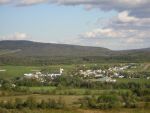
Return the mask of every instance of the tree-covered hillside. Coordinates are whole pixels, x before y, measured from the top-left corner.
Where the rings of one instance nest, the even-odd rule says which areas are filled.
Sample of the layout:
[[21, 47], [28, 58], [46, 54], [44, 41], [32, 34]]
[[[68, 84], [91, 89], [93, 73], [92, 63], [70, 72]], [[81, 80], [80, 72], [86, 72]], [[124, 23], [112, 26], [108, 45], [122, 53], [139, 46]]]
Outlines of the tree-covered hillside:
[[143, 49], [131, 50], [115, 51], [100, 47], [93, 47], [83, 46], [71, 45], [61, 44], [43, 43], [27, 41], [0, 41], [0, 65], [6, 64], [8, 65], [12, 64], [13, 65], [41, 65], [58, 64], [62, 64], [81, 63], [91, 63], [118, 62], [150, 62], [150, 48]]

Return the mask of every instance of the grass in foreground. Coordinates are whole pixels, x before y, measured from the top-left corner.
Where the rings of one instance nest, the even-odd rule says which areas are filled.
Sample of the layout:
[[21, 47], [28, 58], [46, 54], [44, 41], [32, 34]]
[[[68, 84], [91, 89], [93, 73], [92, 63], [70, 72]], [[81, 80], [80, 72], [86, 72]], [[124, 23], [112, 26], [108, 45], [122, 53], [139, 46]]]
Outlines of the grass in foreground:
[[48, 109], [42, 110], [38, 109], [34, 110], [26, 109], [16, 110], [12, 110], [0, 109], [0, 113], [149, 113], [150, 111], [149, 109], [127, 109], [121, 108], [123, 109], [117, 109], [103, 110], [99, 110], [91, 109], [93, 110], [85, 109], [66, 109], [60, 110]]

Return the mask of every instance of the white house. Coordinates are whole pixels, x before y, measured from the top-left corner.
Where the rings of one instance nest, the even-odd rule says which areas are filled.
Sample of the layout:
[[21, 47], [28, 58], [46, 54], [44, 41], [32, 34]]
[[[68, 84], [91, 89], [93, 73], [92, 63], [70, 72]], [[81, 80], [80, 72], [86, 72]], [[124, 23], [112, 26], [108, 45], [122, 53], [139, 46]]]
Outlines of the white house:
[[7, 70], [3, 69], [0, 69], [0, 72], [5, 72]]
[[[24, 74], [24, 77], [29, 79], [32, 78], [38, 79], [41, 80], [41, 77], [42, 78], [47, 76], [53, 78], [57, 76], [61, 76], [64, 70], [65, 69], [60, 68], [60, 69], [59, 73], [43, 74], [40, 72], [36, 72], [35, 74], [31, 73], [27, 74]], [[43, 81], [43, 78], [42, 80]]]

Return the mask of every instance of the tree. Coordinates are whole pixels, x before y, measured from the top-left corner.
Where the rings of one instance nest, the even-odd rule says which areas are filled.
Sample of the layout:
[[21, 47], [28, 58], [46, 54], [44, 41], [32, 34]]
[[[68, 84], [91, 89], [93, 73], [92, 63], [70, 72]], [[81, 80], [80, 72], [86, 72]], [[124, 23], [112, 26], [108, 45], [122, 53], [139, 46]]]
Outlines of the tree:
[[35, 97], [29, 96], [31, 97], [28, 97], [25, 103], [25, 106], [30, 108], [31, 109], [38, 107], [37, 106], [37, 102]]
[[20, 98], [16, 98], [15, 101], [15, 105], [17, 109], [19, 109], [23, 108], [23, 104], [24, 104], [23, 100]]

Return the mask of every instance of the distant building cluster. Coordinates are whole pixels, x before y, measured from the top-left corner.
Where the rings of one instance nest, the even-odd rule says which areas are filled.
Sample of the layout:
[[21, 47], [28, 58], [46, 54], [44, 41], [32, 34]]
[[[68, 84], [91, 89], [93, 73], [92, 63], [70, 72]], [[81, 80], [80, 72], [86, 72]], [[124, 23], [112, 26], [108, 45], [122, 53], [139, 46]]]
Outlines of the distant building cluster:
[[116, 82], [116, 79], [113, 78], [124, 78], [124, 75], [122, 75], [118, 72], [125, 70], [129, 68], [129, 65], [125, 66], [122, 66], [118, 67], [120, 66], [116, 67], [118, 66], [112, 67], [108, 68], [110, 69], [105, 69], [101, 70], [103, 69], [93, 70], [90, 69], [86, 70], [79, 70], [79, 72], [75, 74], [77, 75], [78, 74], [82, 76], [84, 78], [91, 78], [89, 77], [97, 79], [98, 81], [109, 82]]
[[40, 72], [30, 73], [26, 73], [24, 74], [24, 78], [29, 79], [36, 79], [42, 82], [45, 82], [45, 78], [48, 77], [50, 79], [54, 79], [54, 78], [62, 75], [64, 70], [63, 68], [60, 68], [59, 73], [50, 73], [44, 74], [39, 71]]

